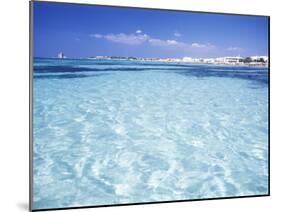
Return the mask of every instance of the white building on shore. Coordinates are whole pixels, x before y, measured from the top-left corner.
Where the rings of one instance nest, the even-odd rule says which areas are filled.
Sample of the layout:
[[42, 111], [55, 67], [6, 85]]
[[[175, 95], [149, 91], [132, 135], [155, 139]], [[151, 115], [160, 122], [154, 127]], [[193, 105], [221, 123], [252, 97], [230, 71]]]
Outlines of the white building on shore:
[[239, 56], [235, 56], [237, 57], [224, 57], [224, 63], [229, 64], [240, 64], [242, 62], [243, 58]]
[[203, 59], [197, 58], [186, 57], [182, 58], [181, 62], [182, 60], [182, 62], [191, 63], [198, 63], [203, 62]]

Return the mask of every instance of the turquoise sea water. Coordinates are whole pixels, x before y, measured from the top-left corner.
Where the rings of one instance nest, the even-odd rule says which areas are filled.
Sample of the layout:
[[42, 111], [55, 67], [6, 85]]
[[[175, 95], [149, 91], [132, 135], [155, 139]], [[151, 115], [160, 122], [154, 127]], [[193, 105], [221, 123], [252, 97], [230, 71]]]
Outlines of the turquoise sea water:
[[126, 61], [64, 60], [35, 58], [34, 71], [33, 121], [34, 183], [33, 209], [83, 206], [192, 199], [267, 194], [268, 190], [268, 70], [259, 68], [201, 65], [191, 65]]

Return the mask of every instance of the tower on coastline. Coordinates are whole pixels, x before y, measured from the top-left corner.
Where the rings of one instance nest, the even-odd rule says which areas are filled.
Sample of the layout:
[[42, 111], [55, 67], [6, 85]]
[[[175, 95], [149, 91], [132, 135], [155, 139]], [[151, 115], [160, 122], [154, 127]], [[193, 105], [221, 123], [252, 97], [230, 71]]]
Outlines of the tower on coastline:
[[57, 57], [57, 58], [62, 59], [66, 58], [66, 57], [63, 52], [60, 52]]

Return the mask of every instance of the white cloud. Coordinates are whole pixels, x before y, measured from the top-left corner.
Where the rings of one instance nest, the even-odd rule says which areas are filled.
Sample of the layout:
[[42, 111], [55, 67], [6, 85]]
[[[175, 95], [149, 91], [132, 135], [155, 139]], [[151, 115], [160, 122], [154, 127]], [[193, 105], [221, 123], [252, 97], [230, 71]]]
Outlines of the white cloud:
[[215, 46], [211, 44], [207, 43], [208, 44], [196, 43], [197, 42], [191, 44], [192, 49], [193, 48], [200, 49], [211, 49], [215, 48]]
[[141, 30], [137, 30], [135, 34], [124, 34], [126, 33], [113, 34], [113, 33], [105, 35], [99, 34], [92, 34], [89, 36], [96, 38], [102, 38], [112, 42], [119, 43], [121, 43], [131, 45], [139, 45], [144, 43], [148, 41], [149, 44], [153, 46], [161, 46], [163, 47], [172, 46], [176, 47], [174, 46], [180, 47], [187, 46], [187, 44], [174, 40], [164, 40], [156, 38], [153, 38], [146, 34], [141, 34], [142, 32]]
[[138, 34], [139, 35], [131, 34], [127, 34], [122, 33], [118, 34], [110, 34], [102, 36], [105, 38], [105, 39], [113, 42], [126, 44], [133, 45], [138, 45], [143, 43], [149, 39], [149, 36], [145, 34], [144, 35]]
[[239, 47], [230, 47], [226, 49], [229, 51], [241, 51], [243, 49]]
[[94, 38], [103, 39], [116, 43], [118, 43], [130, 45], [140, 45], [146, 43], [147, 43], [152, 46], [163, 47], [169, 47], [178, 48], [182, 50], [200, 49], [201, 50], [210, 50], [214, 48], [215, 46], [208, 43], [206, 44], [199, 43], [193, 42], [195, 43], [190, 44], [172, 39], [167, 39], [167, 40], [151, 37], [150, 36], [146, 34], [142, 34], [142, 30], [137, 30], [135, 33], [127, 34], [124, 33], [114, 34], [113, 33], [104, 35], [100, 34], [91, 34], [90, 36]]
[[109, 34], [105, 35], [99, 34], [91, 34], [90, 37], [97, 38], [102, 38], [111, 41], [111, 42], [120, 43], [132, 45], [138, 45], [143, 43], [148, 40], [149, 36], [145, 34], [130, 34], [121, 33], [117, 34]]
[[102, 38], [104, 36], [100, 34], [91, 34], [90, 37], [98, 38]]
[[207, 46], [204, 44], [197, 43], [193, 43], [192, 42], [191, 47], [196, 48], [203, 48]]
[[170, 45], [175, 45], [179, 44], [177, 41], [173, 40], [167, 40], [166, 42]]
[[151, 38], [153, 39], [149, 39], [149, 43], [156, 46], [162, 46], [166, 44], [166, 42], [160, 39]]
[[182, 42], [179, 42], [175, 40], [164, 40], [152, 38], [150, 40], [149, 38], [149, 43], [154, 46], [158, 46], [165, 47], [169, 46], [180, 47], [185, 47], [188, 45]]
[[176, 37], [181, 37], [183, 35], [181, 33], [175, 32], [174, 35]]

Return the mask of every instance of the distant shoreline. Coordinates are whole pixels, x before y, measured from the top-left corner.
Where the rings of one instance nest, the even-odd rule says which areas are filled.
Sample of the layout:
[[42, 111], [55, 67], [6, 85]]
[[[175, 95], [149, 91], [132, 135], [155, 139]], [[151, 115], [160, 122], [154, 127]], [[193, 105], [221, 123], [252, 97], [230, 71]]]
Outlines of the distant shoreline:
[[62, 60], [85, 60], [104, 61], [119, 61], [146, 62], [164, 63], [169, 64], [173, 64], [192, 65], [210, 65], [219, 66], [238, 67], [243, 67], [262, 68], [269, 68], [268, 64], [266, 63], [220, 63], [200, 62], [194, 62], [174, 61], [165, 61], [164, 59], [160, 59], [156, 58], [157, 59], [152, 58], [132, 59], [123, 59], [112, 58], [114, 59], [108, 58], [101, 59], [91, 58], [66, 58], [48, 57], [34, 57], [34, 59], [43, 59]]

